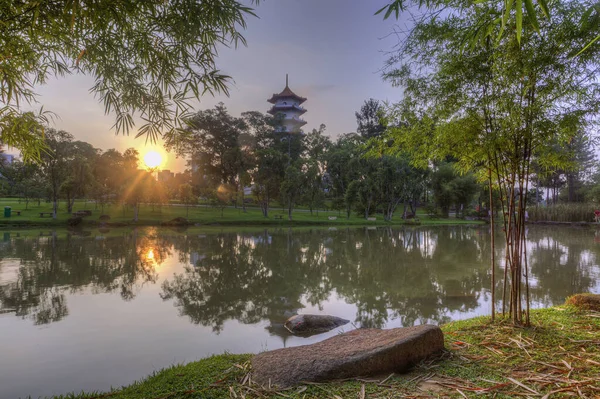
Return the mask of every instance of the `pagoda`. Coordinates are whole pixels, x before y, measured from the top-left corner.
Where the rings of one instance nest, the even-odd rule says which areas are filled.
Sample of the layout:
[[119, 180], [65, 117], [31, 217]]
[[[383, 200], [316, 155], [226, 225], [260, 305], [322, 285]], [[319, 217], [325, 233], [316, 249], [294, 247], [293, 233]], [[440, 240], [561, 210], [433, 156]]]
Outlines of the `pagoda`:
[[285, 88], [281, 93], [272, 95], [272, 97], [266, 101], [274, 105], [267, 112], [274, 116], [280, 114], [282, 117], [282, 126], [278, 129], [280, 132], [293, 133], [302, 133], [301, 127], [308, 123], [301, 118], [301, 117], [307, 110], [300, 105], [307, 100], [306, 98], [296, 95], [289, 87], [288, 75], [286, 73], [286, 84]]

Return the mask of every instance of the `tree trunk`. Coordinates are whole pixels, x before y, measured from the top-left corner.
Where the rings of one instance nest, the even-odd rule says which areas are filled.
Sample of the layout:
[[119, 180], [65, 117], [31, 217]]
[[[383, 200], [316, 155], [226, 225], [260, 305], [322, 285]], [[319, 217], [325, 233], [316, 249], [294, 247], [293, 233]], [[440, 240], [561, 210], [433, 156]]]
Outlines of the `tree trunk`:
[[134, 207], [134, 219], [132, 219], [136, 222], [138, 221], [139, 211], [139, 204], [135, 204]]
[[568, 202], [574, 202], [575, 200], [575, 186], [574, 188], [575, 181], [575, 177], [573, 173], [568, 173], [567, 176], [568, 196]]
[[53, 219], [57, 219], [58, 206], [58, 202], [57, 199], [54, 199], [53, 202]]
[[495, 319], [495, 232], [494, 223], [493, 200], [493, 195], [492, 180], [491, 169], [488, 169], [489, 198], [490, 219], [491, 233], [491, 320], [494, 321]]

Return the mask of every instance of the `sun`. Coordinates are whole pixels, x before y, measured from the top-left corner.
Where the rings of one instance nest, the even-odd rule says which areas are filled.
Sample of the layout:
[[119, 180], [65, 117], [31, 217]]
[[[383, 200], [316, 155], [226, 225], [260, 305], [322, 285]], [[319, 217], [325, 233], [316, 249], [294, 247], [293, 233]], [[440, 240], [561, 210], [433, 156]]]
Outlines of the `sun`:
[[162, 158], [161, 154], [155, 151], [150, 151], [146, 153], [144, 157], [144, 161], [145, 165], [149, 168], [155, 168], [161, 165], [162, 163]]

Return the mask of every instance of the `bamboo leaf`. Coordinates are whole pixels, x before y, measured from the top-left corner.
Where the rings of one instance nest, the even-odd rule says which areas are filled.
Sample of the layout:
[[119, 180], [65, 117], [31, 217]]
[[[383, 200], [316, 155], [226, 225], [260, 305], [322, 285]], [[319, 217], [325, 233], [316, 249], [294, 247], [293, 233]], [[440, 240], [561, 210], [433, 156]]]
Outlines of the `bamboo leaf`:
[[539, 4], [542, 11], [546, 17], [546, 18], [550, 19], [550, 14], [548, 5], [546, 1], [547, 0], [538, 0], [538, 4]]
[[537, 32], [540, 33], [539, 25], [533, 3], [533, 0], [525, 0], [525, 4], [530, 22]]
[[599, 35], [595, 38], [589, 43], [580, 51], [573, 57], [575, 57], [579, 56], [581, 54], [585, 51], [597, 41], [600, 40], [600, 35]]

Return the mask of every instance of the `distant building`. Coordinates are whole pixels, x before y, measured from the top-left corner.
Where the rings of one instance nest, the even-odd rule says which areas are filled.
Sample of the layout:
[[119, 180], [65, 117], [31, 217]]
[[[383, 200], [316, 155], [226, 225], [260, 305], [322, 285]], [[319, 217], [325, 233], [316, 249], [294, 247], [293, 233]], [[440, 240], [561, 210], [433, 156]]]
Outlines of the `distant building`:
[[283, 117], [282, 121], [281, 132], [294, 133], [302, 133], [301, 127], [308, 123], [301, 118], [301, 116], [308, 111], [300, 105], [307, 100], [306, 98], [296, 95], [289, 87], [288, 75], [286, 75], [286, 86], [282, 92], [278, 94], [274, 94], [267, 101], [273, 105], [267, 112], [272, 115], [280, 115]]
[[157, 172], [157, 180], [161, 182], [167, 182], [173, 179], [174, 177], [174, 173], [169, 170], [162, 170]]

